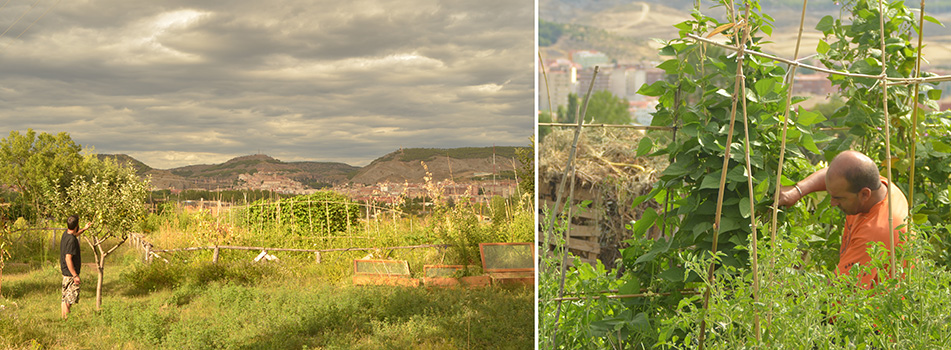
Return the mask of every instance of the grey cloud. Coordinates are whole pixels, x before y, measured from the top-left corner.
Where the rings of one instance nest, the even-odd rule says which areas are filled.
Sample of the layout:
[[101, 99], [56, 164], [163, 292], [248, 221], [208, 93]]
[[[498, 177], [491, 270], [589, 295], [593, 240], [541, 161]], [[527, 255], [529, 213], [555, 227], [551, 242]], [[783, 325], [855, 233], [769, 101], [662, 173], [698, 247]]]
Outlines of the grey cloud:
[[[220, 160], [261, 151], [286, 160], [330, 160], [362, 165], [399, 147], [452, 147], [526, 144], [533, 131], [533, 2], [515, 4], [510, 1], [365, 1], [361, 2], [299, 1], [259, 2], [244, 1], [162, 2], [114, 0], [63, 3], [17, 41], [4, 37], [0, 44], [9, 46], [0, 52], [0, 121], [13, 130], [69, 131], [75, 140], [105, 153], [128, 153], [167, 167]], [[11, 13], [0, 10], [2, 20]]]

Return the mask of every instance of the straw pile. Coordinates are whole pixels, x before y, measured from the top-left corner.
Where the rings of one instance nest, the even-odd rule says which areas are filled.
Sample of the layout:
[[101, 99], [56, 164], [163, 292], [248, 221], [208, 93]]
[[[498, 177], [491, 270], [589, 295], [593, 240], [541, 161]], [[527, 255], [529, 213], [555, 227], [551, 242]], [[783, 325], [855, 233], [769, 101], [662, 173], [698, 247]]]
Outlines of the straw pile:
[[[599, 240], [602, 247], [600, 259], [606, 266], [612, 267], [616, 258], [620, 257], [621, 241], [631, 238], [632, 233], [625, 229], [625, 225], [639, 218], [647, 207], [653, 207], [658, 213], [662, 213], [662, 205], [652, 200], [647, 201], [634, 208], [630, 207], [634, 198], [649, 193], [668, 163], [665, 156], [649, 157], [636, 157], [636, 151], [640, 141], [644, 136], [643, 132], [626, 129], [596, 128], [585, 128], [580, 137], [574, 161], [576, 193], [580, 190], [597, 191], [601, 203], [592, 203], [591, 210], [600, 211], [599, 230], [601, 234]], [[556, 188], [566, 174], [566, 167], [575, 131], [571, 128], [558, 128], [547, 135], [539, 145], [539, 181], [551, 184]], [[648, 233], [654, 238], [659, 235], [659, 231]], [[563, 197], [568, 195], [567, 184]]]

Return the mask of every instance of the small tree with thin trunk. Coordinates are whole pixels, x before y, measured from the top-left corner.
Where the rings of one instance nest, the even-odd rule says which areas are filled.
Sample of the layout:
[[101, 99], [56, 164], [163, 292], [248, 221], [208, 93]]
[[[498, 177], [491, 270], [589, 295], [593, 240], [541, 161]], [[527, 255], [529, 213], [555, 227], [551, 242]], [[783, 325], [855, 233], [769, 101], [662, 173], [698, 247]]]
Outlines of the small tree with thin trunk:
[[[91, 157], [88, 175], [77, 177], [67, 188], [55, 187], [46, 192], [46, 199], [57, 216], [62, 218], [72, 215], [78, 215], [81, 221], [91, 220], [94, 225], [81, 236], [93, 250], [98, 271], [96, 303], [96, 309], [101, 310], [102, 293], [105, 259], [127, 240], [130, 233], [144, 217], [146, 212], [145, 202], [149, 187], [149, 181], [139, 179], [132, 168], [120, 166], [112, 159], [100, 160]], [[111, 248], [106, 249], [107, 240], [112, 244]]]

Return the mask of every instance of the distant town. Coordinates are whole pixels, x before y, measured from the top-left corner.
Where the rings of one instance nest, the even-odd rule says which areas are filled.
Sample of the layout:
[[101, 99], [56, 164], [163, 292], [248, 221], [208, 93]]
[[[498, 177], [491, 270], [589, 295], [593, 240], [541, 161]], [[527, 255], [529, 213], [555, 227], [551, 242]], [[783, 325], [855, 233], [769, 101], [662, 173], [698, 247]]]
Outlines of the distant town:
[[[627, 98], [632, 122], [643, 125], [650, 125], [657, 103], [657, 97], [638, 95], [637, 91], [645, 84], [649, 85], [664, 78], [664, 71], [656, 67], [660, 62], [617, 63], [615, 59], [604, 53], [592, 50], [576, 50], [569, 53], [570, 57], [565, 57], [546, 60], [543, 67], [547, 72], [548, 90], [541, 88], [537, 89], [538, 105], [542, 111], [548, 111], [548, 96], [550, 92], [552, 108], [568, 105], [568, 94], [583, 95], [590, 84], [595, 65], [599, 67], [598, 75], [594, 82], [593, 91], [605, 90], [620, 98]], [[804, 74], [801, 70], [795, 77], [795, 90], [798, 95], [827, 96], [836, 92], [828, 78], [828, 74], [819, 72]], [[941, 110], [951, 109], [951, 82], [943, 82], [936, 87], [943, 91], [944, 99], [939, 102]], [[940, 75], [951, 74], [951, 71], [932, 70]], [[543, 83], [542, 72], [538, 71], [539, 81]]]
[[[444, 200], [449, 200], [455, 203], [486, 203], [494, 196], [508, 197], [516, 194], [518, 184], [514, 179], [500, 178], [493, 180], [488, 180], [457, 182], [448, 179], [429, 183], [394, 182], [386, 181], [374, 184], [344, 183], [318, 189], [311, 188], [282, 174], [271, 172], [258, 172], [251, 174], [238, 174], [238, 185], [218, 188], [215, 191], [238, 190], [252, 190], [267, 191], [284, 194], [307, 195], [323, 190], [331, 190], [345, 195], [358, 202], [364, 202], [394, 204], [404, 200], [416, 198], [433, 198], [436, 194]], [[171, 189], [170, 192], [176, 194], [184, 191], [179, 189]], [[490, 178], [493, 174], [477, 174]], [[204, 190], [199, 187], [194, 190]]]

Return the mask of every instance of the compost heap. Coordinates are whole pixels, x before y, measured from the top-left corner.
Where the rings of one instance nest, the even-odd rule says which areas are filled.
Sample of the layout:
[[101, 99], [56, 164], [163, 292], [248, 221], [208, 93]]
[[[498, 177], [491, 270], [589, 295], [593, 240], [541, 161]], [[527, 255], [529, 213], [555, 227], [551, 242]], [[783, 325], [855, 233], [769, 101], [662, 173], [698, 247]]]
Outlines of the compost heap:
[[[585, 128], [580, 136], [574, 161], [575, 171], [575, 192], [585, 188], [599, 193], [600, 203], [593, 203], [590, 210], [600, 210], [602, 219], [599, 224], [601, 252], [599, 258], [606, 267], [612, 268], [619, 257], [623, 241], [630, 238], [632, 234], [624, 225], [639, 218], [647, 207], [653, 207], [660, 214], [663, 206], [652, 199], [632, 208], [631, 204], [636, 197], [649, 193], [668, 163], [666, 156], [636, 157], [636, 151], [639, 143], [644, 136], [643, 132], [630, 129]], [[539, 165], [538, 170], [540, 183], [548, 183], [555, 193], [563, 177], [567, 175], [566, 168], [574, 136], [574, 128], [560, 128], [553, 131], [543, 139], [538, 148]], [[563, 196], [567, 198], [571, 178], [567, 180]], [[660, 235], [659, 230], [652, 230], [647, 234], [654, 238]], [[557, 194], [550, 193], [552, 199]]]

